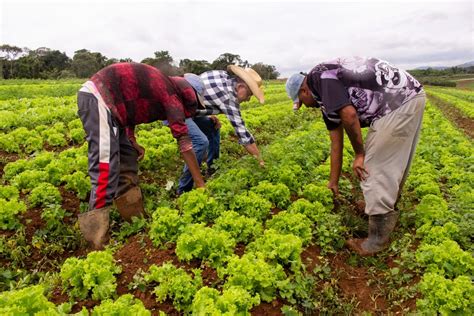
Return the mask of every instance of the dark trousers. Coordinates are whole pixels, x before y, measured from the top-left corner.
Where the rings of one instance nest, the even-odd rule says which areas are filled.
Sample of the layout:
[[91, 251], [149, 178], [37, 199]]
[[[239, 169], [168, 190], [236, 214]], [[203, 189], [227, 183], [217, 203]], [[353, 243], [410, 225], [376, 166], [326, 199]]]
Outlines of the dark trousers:
[[[193, 147], [199, 166], [200, 166], [206, 154], [207, 154], [207, 159], [206, 161], [208, 169], [212, 168], [213, 161], [219, 157], [220, 147], [220, 129], [216, 129], [213, 121], [207, 116], [202, 117], [197, 117], [190, 119], [186, 119], [186, 123], [190, 137], [191, 137]], [[183, 169], [183, 173], [179, 181], [178, 192], [179, 194], [190, 191], [193, 187], [193, 179], [191, 174], [187, 165], [185, 165]]]
[[78, 114], [82, 122], [86, 135], [86, 139], [88, 143], [88, 151], [89, 173], [92, 187], [90, 196], [89, 205], [90, 210], [105, 207], [112, 204], [114, 198], [119, 196], [127, 191], [132, 187], [138, 185], [138, 153], [129, 141], [124, 129], [119, 126], [112, 116], [106, 105], [98, 100], [93, 94], [80, 91], [78, 94]]

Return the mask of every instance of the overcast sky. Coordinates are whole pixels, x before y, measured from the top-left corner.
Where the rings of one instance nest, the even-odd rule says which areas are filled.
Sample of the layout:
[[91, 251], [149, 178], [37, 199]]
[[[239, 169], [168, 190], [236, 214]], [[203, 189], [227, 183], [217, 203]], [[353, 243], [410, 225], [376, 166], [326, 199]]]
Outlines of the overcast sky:
[[422, 66], [451, 66], [474, 60], [474, 10], [472, 1], [329, 1], [224, 1], [99, 1], [42, 1], [0, 0], [0, 42], [32, 49], [47, 47], [60, 50], [72, 57], [75, 51], [83, 48], [100, 52], [110, 58], [131, 58], [136, 61], [152, 56], [154, 51], [168, 50], [176, 62], [183, 58], [213, 60], [225, 52], [238, 54], [251, 63], [262, 62], [275, 65], [284, 78], [295, 71], [307, 71], [319, 62], [342, 56], [354, 55], [379, 57], [406, 69]]

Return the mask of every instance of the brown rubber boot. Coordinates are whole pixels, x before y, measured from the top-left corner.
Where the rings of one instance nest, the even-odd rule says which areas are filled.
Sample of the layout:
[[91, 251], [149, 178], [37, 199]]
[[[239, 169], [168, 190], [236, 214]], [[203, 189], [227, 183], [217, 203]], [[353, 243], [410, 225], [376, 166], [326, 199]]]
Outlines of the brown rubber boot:
[[352, 250], [363, 256], [371, 256], [385, 249], [389, 244], [389, 238], [390, 234], [394, 229], [398, 219], [399, 213], [398, 211], [393, 211], [386, 214], [375, 215], [369, 216], [369, 233], [368, 238], [362, 239], [350, 239], [346, 241], [346, 245]]
[[143, 200], [141, 191], [139, 186], [133, 187], [123, 194], [115, 199], [114, 201], [118, 211], [123, 219], [129, 222], [131, 222], [132, 217], [136, 216], [137, 217], [143, 217], [144, 215]]
[[95, 209], [82, 214], [79, 214], [78, 219], [80, 229], [85, 239], [95, 250], [99, 250], [103, 249], [108, 240], [109, 218], [110, 206], [99, 209]]

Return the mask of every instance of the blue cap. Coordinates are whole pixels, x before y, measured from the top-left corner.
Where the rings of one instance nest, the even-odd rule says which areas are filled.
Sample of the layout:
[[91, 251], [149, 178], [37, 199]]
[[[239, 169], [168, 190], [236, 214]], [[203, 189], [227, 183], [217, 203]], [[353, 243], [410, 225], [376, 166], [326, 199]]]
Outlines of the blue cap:
[[292, 100], [295, 103], [299, 103], [298, 94], [302, 84], [305, 78], [305, 76], [299, 73], [295, 74], [294, 74], [289, 77], [286, 83], [286, 90], [288, 95]]
[[200, 76], [197, 75], [192, 73], [187, 73], [183, 75], [184, 79], [191, 85], [196, 92], [199, 100], [202, 105], [204, 106], [204, 100], [203, 95], [205, 90], [204, 83]]
[[204, 84], [200, 76], [197, 75], [192, 73], [185, 73], [183, 77], [194, 89], [196, 92], [202, 95], [204, 91]]

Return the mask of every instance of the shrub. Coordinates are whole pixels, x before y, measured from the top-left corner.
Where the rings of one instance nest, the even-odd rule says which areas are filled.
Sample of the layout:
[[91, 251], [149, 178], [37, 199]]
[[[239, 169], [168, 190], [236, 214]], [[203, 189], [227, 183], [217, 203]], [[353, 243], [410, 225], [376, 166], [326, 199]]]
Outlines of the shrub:
[[301, 261], [300, 257], [302, 250], [302, 240], [298, 237], [292, 234], [282, 233], [271, 229], [269, 229], [264, 232], [263, 236], [259, 237], [256, 241], [252, 243], [248, 246], [247, 251], [256, 253], [258, 256], [262, 256], [267, 259], [271, 260], [284, 266], [290, 266], [293, 271], [295, 272], [299, 270], [301, 265]]
[[181, 268], [177, 268], [173, 264], [168, 262], [159, 267], [155, 265], [150, 266], [148, 273], [144, 277], [146, 282], [150, 284], [157, 284], [154, 288], [154, 293], [158, 302], [164, 302], [167, 298], [172, 299], [175, 307], [179, 311], [188, 309], [196, 292], [202, 287], [202, 281], [201, 272], [198, 268], [193, 270], [194, 278]]
[[223, 290], [221, 295], [215, 288], [203, 287], [196, 293], [192, 303], [191, 312], [194, 315], [250, 315], [249, 309], [260, 304], [260, 299], [259, 295], [252, 296], [247, 291], [240, 287], [235, 287], [233, 286]]
[[61, 267], [60, 274], [63, 286], [63, 290], [68, 291], [70, 297], [75, 298], [84, 299], [90, 296], [95, 300], [101, 300], [109, 298], [114, 295], [116, 287], [116, 279], [114, 275], [121, 272], [121, 268], [115, 264], [112, 254], [106, 251], [95, 251], [88, 254], [86, 259], [79, 259], [75, 257], [68, 258]]
[[251, 189], [254, 192], [260, 195], [268, 200], [273, 203], [273, 205], [279, 208], [286, 208], [290, 202], [290, 191], [287, 186], [282, 183], [273, 184], [268, 181], [262, 181], [256, 186]]
[[152, 215], [152, 222], [150, 226], [149, 235], [155, 246], [158, 246], [166, 242], [175, 242], [178, 237], [184, 230], [188, 222], [180, 215], [178, 211], [170, 208], [164, 207], [159, 207]]
[[293, 214], [286, 211], [283, 211], [272, 217], [266, 224], [268, 229], [273, 229], [278, 232], [282, 234], [292, 234], [300, 238], [304, 246], [308, 245], [311, 241], [312, 237], [312, 223], [305, 215], [297, 213]]
[[228, 259], [229, 256], [233, 254], [233, 250], [236, 244], [234, 239], [232, 239], [229, 233], [206, 227], [202, 224], [191, 224], [186, 227], [184, 232], [178, 237], [176, 247], [176, 253], [179, 259], [189, 261], [194, 258], [196, 258], [208, 261], [212, 267], [217, 267]]
[[442, 315], [471, 315], [474, 308], [474, 287], [471, 278], [468, 276], [459, 276], [453, 280], [447, 279], [441, 275], [434, 273], [425, 273], [419, 285], [420, 292], [423, 294], [423, 298], [417, 300], [417, 307], [419, 311], [428, 314], [435, 314], [439, 312]]
[[465, 274], [470, 275], [474, 275], [474, 259], [470, 253], [463, 251], [455, 241], [451, 240], [446, 240], [438, 245], [434, 245], [424, 244], [419, 247], [416, 252], [416, 258], [419, 264], [426, 268], [427, 271], [437, 273], [451, 278]]
[[26, 211], [26, 207], [24, 203], [20, 201], [14, 200], [8, 201], [4, 199], [0, 198], [0, 229], [5, 230], [10, 230], [18, 228], [21, 225], [17, 215]]
[[50, 204], [61, 204], [62, 199], [61, 195], [59, 191], [56, 187], [49, 183], [42, 183], [31, 191], [30, 195], [28, 196], [28, 200], [31, 206], [44, 206]]
[[7, 291], [0, 293], [0, 315], [61, 315], [55, 305], [46, 298], [44, 294], [44, 289], [41, 285], [36, 285], [17, 290]]
[[254, 238], [262, 233], [262, 224], [258, 220], [254, 218], [250, 218], [239, 214], [233, 211], [226, 211], [221, 214], [221, 216], [216, 219], [213, 229], [220, 231], [227, 231], [236, 242], [240, 242], [247, 243]]
[[333, 193], [326, 186], [311, 184], [309, 184], [304, 187], [303, 193], [303, 197], [305, 198], [311, 202], [319, 202], [324, 206], [329, 209], [333, 207]]
[[147, 316], [151, 315], [151, 312], [145, 308], [141, 300], [134, 298], [134, 296], [130, 294], [126, 294], [121, 296], [115, 301], [108, 299], [101, 302], [101, 304], [95, 307], [92, 312], [92, 316], [106, 316], [111, 315], [124, 316], [128, 315], [141, 316]]
[[227, 277], [227, 281], [224, 285], [224, 290], [235, 286], [240, 287], [254, 295], [258, 294], [264, 302], [270, 302], [276, 298], [277, 291], [283, 284], [286, 278], [283, 268], [278, 264], [271, 264], [266, 262], [263, 258], [259, 257], [252, 253], [248, 253], [239, 258], [235, 256], [229, 261], [226, 267], [220, 267], [218, 270], [218, 275], [222, 278]]
[[206, 222], [211, 221], [218, 217], [220, 212], [219, 204], [217, 202], [214, 198], [209, 196], [205, 189], [200, 188], [183, 194], [178, 198], [178, 205], [183, 214], [189, 221], [196, 222]]
[[271, 203], [267, 200], [259, 195], [251, 191], [235, 196], [230, 205], [230, 209], [240, 214], [251, 218], [255, 218], [261, 220], [265, 219], [270, 213], [271, 207]]

